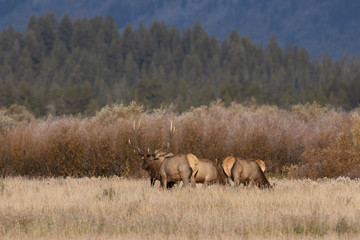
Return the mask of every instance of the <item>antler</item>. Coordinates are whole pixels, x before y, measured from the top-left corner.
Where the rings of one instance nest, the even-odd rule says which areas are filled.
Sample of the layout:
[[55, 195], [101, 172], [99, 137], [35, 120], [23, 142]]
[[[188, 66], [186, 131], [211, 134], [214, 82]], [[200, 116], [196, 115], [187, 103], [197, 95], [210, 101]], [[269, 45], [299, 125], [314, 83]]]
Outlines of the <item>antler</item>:
[[135, 148], [133, 149], [139, 151], [139, 154], [143, 155], [144, 154], [143, 150], [140, 149], [138, 144], [137, 137], [137, 136], [140, 131], [140, 125], [141, 121], [139, 121], [138, 126], [138, 128], [136, 128], [136, 124], [134, 120], [133, 127], [134, 133], [134, 137], [135, 147], [131, 142], [129, 138], [128, 141], [131, 147]]
[[169, 147], [170, 142], [174, 135], [176, 130], [172, 123], [172, 122], [171, 120], [170, 129], [170, 135], [168, 140], [165, 144], [164, 146], [159, 149], [155, 151], [155, 154]]

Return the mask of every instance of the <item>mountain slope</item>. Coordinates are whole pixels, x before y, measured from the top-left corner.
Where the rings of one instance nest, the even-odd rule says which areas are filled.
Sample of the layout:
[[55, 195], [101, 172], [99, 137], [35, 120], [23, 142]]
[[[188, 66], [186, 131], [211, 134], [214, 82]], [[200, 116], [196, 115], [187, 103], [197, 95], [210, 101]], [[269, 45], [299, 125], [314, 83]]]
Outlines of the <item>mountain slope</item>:
[[106, 16], [111, 13], [121, 30], [128, 21], [136, 28], [141, 21], [147, 26], [155, 19], [166, 21], [169, 26], [174, 25], [182, 29], [192, 25], [196, 22], [200, 22], [209, 33], [214, 34], [220, 39], [228, 37], [231, 30], [235, 29], [243, 36], [249, 36], [252, 40], [266, 44], [272, 34], [276, 34], [280, 43], [284, 48], [289, 44], [305, 47], [313, 57], [320, 53], [328, 53], [336, 58], [342, 57], [347, 51], [354, 55], [359, 54], [360, 50], [360, 30], [357, 26], [360, 22], [360, 1], [352, 0], [345, 1], [335, 0], [305, 0], [300, 2], [296, 0], [285, 1], [281, 0], [246, 1], [242, 0], [196, 0], [192, 1], [186, 0], [106, 0], [102, 1], [90, 0], [65, 1], [45, 0], [20, 0], [10, 1], [0, 0], [0, 29], [4, 29], [11, 23], [16, 30], [23, 31], [26, 27], [29, 17], [33, 14], [42, 15], [47, 11], [54, 11], [59, 18], [65, 13], [69, 13], [73, 18], [84, 17], [92, 17], [96, 15]]

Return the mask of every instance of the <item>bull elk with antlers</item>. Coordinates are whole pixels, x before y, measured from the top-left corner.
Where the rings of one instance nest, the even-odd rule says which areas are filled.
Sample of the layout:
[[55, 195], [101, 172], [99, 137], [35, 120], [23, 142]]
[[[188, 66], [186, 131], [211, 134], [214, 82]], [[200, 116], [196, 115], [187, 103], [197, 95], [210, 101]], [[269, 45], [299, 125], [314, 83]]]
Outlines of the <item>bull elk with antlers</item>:
[[160, 180], [163, 187], [171, 188], [173, 184], [183, 180], [183, 186], [188, 186], [191, 184], [192, 188], [196, 186], [195, 181], [195, 177], [199, 169], [199, 161], [195, 155], [191, 154], [175, 154], [163, 151], [169, 147], [169, 144], [175, 133], [175, 126], [174, 128], [171, 121], [170, 128], [170, 135], [168, 140], [162, 148], [156, 150], [152, 153], [149, 152], [145, 154], [140, 148], [138, 144], [137, 137], [140, 130], [140, 121], [137, 128], [134, 121], [134, 139], [135, 145], [132, 145], [130, 139], [129, 140], [130, 145], [134, 148], [143, 159], [143, 169], [147, 170], [150, 176], [151, 186], [154, 185], [156, 180]]

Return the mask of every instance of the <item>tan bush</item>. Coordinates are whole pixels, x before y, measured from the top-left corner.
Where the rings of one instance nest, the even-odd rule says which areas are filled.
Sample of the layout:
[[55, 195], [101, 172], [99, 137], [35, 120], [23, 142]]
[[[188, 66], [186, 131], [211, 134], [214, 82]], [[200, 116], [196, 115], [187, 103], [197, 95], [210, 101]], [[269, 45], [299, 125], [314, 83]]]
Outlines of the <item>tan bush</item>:
[[[319, 133], [317, 142], [319, 144], [308, 145], [301, 157], [303, 167], [298, 169], [303, 173], [294, 172], [295, 175], [301, 175], [305, 177], [315, 178], [344, 176], [355, 177], [359, 177], [360, 173], [356, 174], [360, 169], [360, 152], [357, 144], [359, 127], [360, 123], [357, 111], [352, 113], [344, 114], [338, 121], [337, 123], [333, 122], [335, 125], [334, 131], [324, 130]], [[332, 120], [336, 121], [333, 115]]]
[[17, 105], [18, 104], [13, 104], [7, 109], [3, 109], [5, 115], [11, 118], [17, 122], [20, 123], [28, 123], [34, 120], [35, 119], [34, 115], [23, 106]]
[[210, 105], [194, 108], [182, 114], [176, 114], [171, 107], [156, 110], [144, 113], [141, 107], [134, 103], [130, 106], [107, 107], [100, 111], [96, 117], [83, 119], [72, 117], [51, 118], [51, 119], [23, 124], [9, 130], [1, 135], [6, 143], [0, 147], [0, 172], [5, 175], [74, 176], [108, 176], [112, 175], [131, 176], [145, 176], [146, 172], [140, 169], [141, 163], [139, 158], [128, 144], [128, 139], [134, 140], [134, 133], [132, 127], [133, 122], [141, 120], [141, 130], [138, 137], [140, 149], [153, 151], [162, 147], [168, 138], [171, 120], [176, 128], [176, 133], [170, 144], [169, 151], [176, 153], [192, 153], [201, 158], [207, 158], [215, 162], [220, 162], [229, 155], [233, 155], [245, 158], [259, 158], [264, 161], [270, 174], [288, 175], [292, 177], [312, 177], [357, 176], [351, 171], [359, 167], [359, 146], [360, 118], [356, 110], [350, 113], [328, 108], [321, 113], [317, 110], [304, 120], [298, 112], [282, 110], [274, 106], [246, 106], [234, 103], [226, 108], [220, 101]]
[[113, 123], [120, 118], [130, 118], [138, 115], [144, 112], [143, 106], [139, 105], [135, 102], [131, 102], [128, 106], [122, 103], [120, 104], [116, 104], [109, 106], [108, 105], [104, 107], [98, 112], [96, 114], [94, 118], [95, 121], [105, 124], [109, 124]]
[[3, 110], [0, 110], [0, 135], [1, 133], [3, 134], [5, 133], [12, 128], [16, 126], [16, 121], [10, 117], [5, 114], [7, 113]]
[[325, 106], [322, 106], [316, 102], [311, 103], [313, 104], [307, 103], [303, 105], [301, 104], [296, 105], [291, 108], [293, 113], [302, 119], [306, 121], [313, 119], [317, 119], [320, 116], [322, 116], [330, 111], [331, 111], [331, 107], [329, 105]]

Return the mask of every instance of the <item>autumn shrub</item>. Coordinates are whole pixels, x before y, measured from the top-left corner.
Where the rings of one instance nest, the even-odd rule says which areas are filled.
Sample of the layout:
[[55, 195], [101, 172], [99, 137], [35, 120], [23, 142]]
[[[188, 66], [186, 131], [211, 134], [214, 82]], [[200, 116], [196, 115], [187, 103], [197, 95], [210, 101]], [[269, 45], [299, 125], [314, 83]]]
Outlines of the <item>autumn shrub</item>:
[[[357, 110], [351, 113], [338, 113], [337, 116], [331, 116], [331, 122], [326, 121], [327, 126], [331, 126], [333, 131], [329, 131], [325, 126], [318, 134], [318, 144], [308, 145], [301, 157], [301, 160], [303, 164], [302, 168], [294, 173], [306, 177], [315, 178], [328, 177], [347, 176], [352, 178], [356, 178], [360, 177], [360, 147], [357, 145], [360, 138], [360, 122], [359, 111]], [[302, 174], [298, 174], [300, 170]]]
[[7, 113], [3, 110], [0, 110], [0, 133], [4, 133], [13, 128], [16, 126], [16, 121], [10, 117], [5, 114]]
[[137, 102], [132, 102], [128, 105], [122, 104], [124, 103], [118, 104], [108, 105], [104, 107], [99, 111], [95, 114], [94, 120], [99, 122], [101, 123], [108, 124], [113, 123], [120, 118], [130, 118], [134, 116], [138, 115], [144, 112], [143, 108], [144, 107], [135, 103]]
[[35, 119], [34, 115], [23, 106], [22, 106], [14, 104], [7, 108], [4, 107], [0, 109], [0, 133], [4, 133], [13, 128], [17, 126], [17, 125], [29, 123]]
[[5, 162], [7, 174], [24, 175], [57, 176], [82, 176], [105, 175], [114, 175], [118, 169], [119, 161], [120, 157], [116, 156], [119, 152], [115, 150], [114, 141], [118, 135], [114, 131], [112, 134], [102, 135], [110, 132], [104, 130], [102, 125], [93, 123], [86, 119], [80, 119], [69, 117], [65, 117], [31, 124], [17, 128], [7, 134], [8, 148], [4, 150], [8, 156]]
[[207, 158], [219, 164], [227, 156], [232, 155], [244, 158], [260, 158], [265, 162], [269, 173], [284, 175], [296, 178], [308, 177], [312, 178], [341, 176], [358, 177], [359, 161], [360, 122], [359, 111], [346, 112], [330, 108], [323, 109], [318, 106], [306, 107], [289, 110], [281, 109], [275, 106], [246, 106], [234, 103], [226, 108], [222, 102], [216, 102], [207, 106], [201, 106], [180, 114], [176, 113], [171, 106], [146, 112], [133, 102], [131, 106], [106, 107], [92, 118], [62, 117], [33, 121], [26, 124], [17, 125], [0, 134], [0, 174], [5, 175], [59, 176], [108, 176], [112, 175], [129, 176], [145, 176], [146, 172], [141, 169], [141, 160], [128, 143], [129, 138], [134, 145], [134, 135], [133, 124], [140, 125], [140, 130], [137, 137], [139, 146], [142, 150], [153, 152], [163, 146], [169, 139], [169, 130], [171, 121], [176, 129], [175, 137], [171, 140], [168, 151], [176, 153], [192, 153], [201, 158]]
[[28, 123], [34, 120], [35, 118], [33, 114], [23, 106], [15, 104], [14, 104], [7, 108], [3, 108], [2, 110], [4, 114], [5, 115], [9, 117], [15, 121], [19, 123], [23, 123], [22, 122]]
[[308, 103], [304, 104], [299, 104], [292, 106], [291, 111], [298, 117], [305, 121], [311, 120], [312, 119], [316, 119], [331, 111], [331, 107], [329, 105], [325, 106], [323, 106], [317, 103], [318, 102], [313, 102], [312, 104]]

